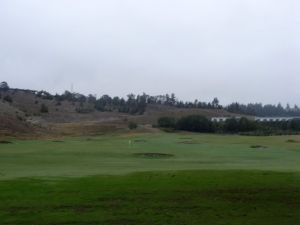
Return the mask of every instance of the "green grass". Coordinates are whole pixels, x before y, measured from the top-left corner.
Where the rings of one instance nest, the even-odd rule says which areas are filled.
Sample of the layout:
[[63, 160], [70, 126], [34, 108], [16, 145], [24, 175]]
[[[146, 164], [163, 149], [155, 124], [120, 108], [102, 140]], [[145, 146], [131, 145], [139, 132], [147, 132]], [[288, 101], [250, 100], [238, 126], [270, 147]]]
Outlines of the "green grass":
[[235, 171], [190, 171], [188, 172], [160, 172], [142, 173], [120, 176], [107, 176], [67, 179], [59, 181], [46, 180], [23, 179], [0, 182], [0, 216], [1, 224], [45, 224], [49, 225], [66, 224], [130, 225], [164, 225], [168, 224], [177, 225], [228, 225], [293, 225], [300, 224], [300, 179], [299, 174], [291, 173]]
[[[140, 171], [182, 170], [217, 169], [223, 170], [226, 169], [252, 169], [282, 171], [300, 171], [300, 143], [287, 143], [288, 139], [299, 139], [299, 137], [253, 137], [185, 134], [162, 134], [141, 135], [136, 137], [108, 136], [103, 136], [88, 138], [67, 139], [62, 142], [44, 141], [40, 140], [28, 141], [16, 141], [12, 144], [0, 144], [0, 179], [10, 179], [22, 177], [34, 177], [38, 176], [43, 177], [55, 176], [74, 177], [104, 174], [123, 174]], [[161, 153], [174, 155], [175, 157], [150, 159], [141, 157], [137, 157], [136, 153]], [[252, 145], [260, 145], [268, 148], [251, 148]], [[178, 142], [192, 142], [192, 144], [184, 144]], [[144, 140], [144, 142], [134, 142], [134, 140]]]
[[[61, 142], [37, 140], [30, 141], [12, 140], [13, 144], [0, 144], [0, 224], [66, 225], [71, 224], [86, 225], [90, 224], [111, 225], [234, 225], [293, 225], [300, 224], [300, 148], [300, 136], [260, 137], [159, 133], [161, 134], [126, 135], [112, 135], [84, 138], [69, 138]], [[158, 153], [167, 155], [143, 155], [143, 153]], [[263, 148], [250, 148], [257, 145]], [[286, 142], [291, 139], [295, 141]]]

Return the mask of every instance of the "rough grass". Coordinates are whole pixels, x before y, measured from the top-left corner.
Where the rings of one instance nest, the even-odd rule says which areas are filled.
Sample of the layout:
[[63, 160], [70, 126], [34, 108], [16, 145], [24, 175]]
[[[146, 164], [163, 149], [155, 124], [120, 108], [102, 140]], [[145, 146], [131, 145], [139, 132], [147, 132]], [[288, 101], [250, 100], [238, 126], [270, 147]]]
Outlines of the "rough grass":
[[223, 225], [227, 224], [234, 225], [292, 225], [300, 224], [300, 178], [298, 173], [292, 173], [241, 171], [187, 171], [183, 172], [160, 172], [140, 173], [128, 175], [106, 176], [52, 180], [20, 179], [0, 182], [0, 218], [1, 224], [26, 224], [52, 225], [73, 224], [130, 225], [164, 225], [168, 224], [177, 225]]

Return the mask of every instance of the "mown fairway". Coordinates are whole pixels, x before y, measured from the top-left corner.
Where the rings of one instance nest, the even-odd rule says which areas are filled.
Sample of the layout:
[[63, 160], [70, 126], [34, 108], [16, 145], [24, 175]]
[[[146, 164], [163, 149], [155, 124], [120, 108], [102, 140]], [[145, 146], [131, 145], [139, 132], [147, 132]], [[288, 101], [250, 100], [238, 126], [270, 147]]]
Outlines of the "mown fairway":
[[0, 224], [99, 224], [103, 225], [174, 224], [182, 225], [217, 224], [266, 225], [270, 224], [287, 225], [300, 224], [300, 137], [295, 136], [267, 137], [251, 137], [233, 136], [159, 133], [159, 134], [120, 135], [40, 141], [22, 141], [12, 140], [12, 144], [0, 144]]

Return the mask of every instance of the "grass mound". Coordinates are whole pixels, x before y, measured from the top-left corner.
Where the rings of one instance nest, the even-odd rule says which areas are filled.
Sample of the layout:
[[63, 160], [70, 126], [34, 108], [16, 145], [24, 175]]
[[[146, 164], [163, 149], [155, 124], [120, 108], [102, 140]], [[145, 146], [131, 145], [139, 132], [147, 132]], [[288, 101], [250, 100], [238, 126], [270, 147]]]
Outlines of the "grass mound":
[[175, 155], [163, 153], [134, 153], [134, 156], [146, 158], [169, 158], [174, 156]]

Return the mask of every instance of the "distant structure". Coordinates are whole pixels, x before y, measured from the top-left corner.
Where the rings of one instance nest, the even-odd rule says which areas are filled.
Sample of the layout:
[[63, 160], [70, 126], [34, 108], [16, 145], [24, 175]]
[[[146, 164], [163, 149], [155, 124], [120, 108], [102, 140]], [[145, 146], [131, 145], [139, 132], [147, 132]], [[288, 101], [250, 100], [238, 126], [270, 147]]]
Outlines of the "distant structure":
[[[253, 120], [259, 122], [274, 122], [289, 121], [295, 119], [300, 119], [300, 117], [247, 117], [248, 119]], [[232, 117], [213, 117], [212, 116], [211, 121], [216, 122], [224, 122], [230, 119], [236, 119], [238, 120], [242, 118], [239, 116], [234, 116]]]
[[235, 119], [239, 119], [242, 117], [212, 117], [211, 120], [213, 122], [224, 122], [228, 120], [234, 118]]
[[254, 120], [260, 122], [274, 122], [289, 121], [295, 119], [299, 119], [299, 117], [255, 117]]

